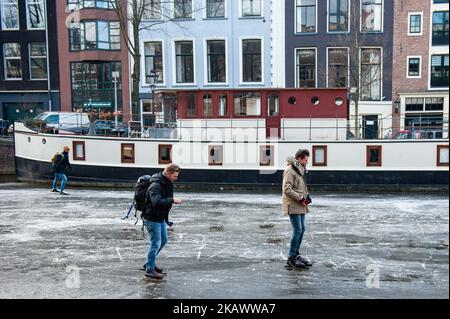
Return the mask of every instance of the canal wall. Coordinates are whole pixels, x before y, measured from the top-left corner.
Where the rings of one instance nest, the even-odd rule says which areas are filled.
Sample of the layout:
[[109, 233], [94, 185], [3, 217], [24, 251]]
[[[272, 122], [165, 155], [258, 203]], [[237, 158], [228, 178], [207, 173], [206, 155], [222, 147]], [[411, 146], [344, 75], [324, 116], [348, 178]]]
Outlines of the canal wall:
[[14, 149], [14, 141], [11, 139], [4, 139], [0, 138], [0, 182], [9, 181], [15, 180], [15, 170]]

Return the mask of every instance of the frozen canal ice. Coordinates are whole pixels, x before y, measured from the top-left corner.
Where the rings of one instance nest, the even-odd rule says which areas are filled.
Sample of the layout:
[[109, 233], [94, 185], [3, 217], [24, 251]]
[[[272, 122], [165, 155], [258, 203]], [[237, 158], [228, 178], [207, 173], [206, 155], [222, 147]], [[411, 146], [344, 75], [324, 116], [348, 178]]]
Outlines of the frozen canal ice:
[[314, 298], [449, 298], [449, 266], [448, 243], [449, 233], [448, 196], [420, 194], [405, 195], [343, 194], [320, 193], [313, 196], [312, 212], [307, 216], [307, 232], [304, 239], [303, 253], [315, 262], [311, 270], [289, 271], [284, 268], [291, 232], [290, 220], [281, 214], [279, 193], [199, 193], [180, 192], [176, 195], [184, 200], [185, 204], [172, 210], [171, 219], [176, 224], [169, 231], [169, 242], [157, 261], [169, 274], [162, 282], [147, 281], [139, 268], [144, 264], [147, 248], [147, 233], [144, 241], [140, 225], [134, 226], [135, 219], [121, 220], [130, 205], [132, 190], [70, 190], [71, 196], [63, 197], [44, 188], [26, 187], [21, 184], [2, 184], [0, 188], [0, 298]]

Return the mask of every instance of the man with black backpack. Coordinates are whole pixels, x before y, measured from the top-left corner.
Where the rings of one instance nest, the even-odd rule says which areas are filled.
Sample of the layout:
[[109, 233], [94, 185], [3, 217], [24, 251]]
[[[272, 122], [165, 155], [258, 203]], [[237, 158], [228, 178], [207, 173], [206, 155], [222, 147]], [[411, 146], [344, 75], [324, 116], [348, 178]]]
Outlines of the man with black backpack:
[[173, 192], [174, 188], [173, 184], [178, 178], [180, 171], [180, 167], [175, 164], [169, 164], [163, 171], [152, 176], [150, 180], [150, 185], [147, 190], [144, 210], [142, 216], [146, 228], [149, 234], [149, 248], [145, 268], [145, 276], [150, 278], [161, 279], [165, 276], [163, 270], [155, 265], [156, 256], [159, 254], [167, 242], [167, 236], [166, 221], [168, 224], [168, 216], [173, 204], [180, 205], [182, 201], [173, 197]]
[[[63, 147], [63, 153], [59, 154], [59, 153], [55, 154], [52, 159], [52, 168], [51, 172], [55, 174], [51, 192], [60, 192], [61, 195], [69, 195], [65, 191], [65, 186], [67, 182], [67, 177], [65, 173], [66, 168], [72, 169], [69, 160], [69, 153], [70, 149], [67, 145]], [[57, 189], [57, 185], [60, 178], [61, 180], [61, 189], [59, 190]]]

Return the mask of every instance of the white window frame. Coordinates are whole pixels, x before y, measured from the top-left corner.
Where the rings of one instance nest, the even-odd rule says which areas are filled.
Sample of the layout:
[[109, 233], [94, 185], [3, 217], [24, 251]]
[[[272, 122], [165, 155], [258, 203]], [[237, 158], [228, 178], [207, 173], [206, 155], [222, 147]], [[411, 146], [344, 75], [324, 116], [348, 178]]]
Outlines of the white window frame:
[[[409, 36], [422, 36], [423, 34], [423, 13], [422, 11], [420, 12], [410, 12], [408, 13], [407, 34]], [[410, 30], [411, 16], [415, 16], [413, 15], [420, 15], [420, 21], [421, 25], [420, 32], [418, 33], [410, 33]]]
[[[29, 71], [30, 80], [34, 81], [38, 81], [47, 80], [48, 78], [48, 68], [46, 71], [47, 77], [43, 78], [32, 78], [32, 71], [31, 62], [32, 58], [45, 59], [45, 62], [47, 62], [48, 49], [48, 48], [45, 43], [46, 42], [30, 42], [28, 45]], [[31, 46], [34, 43], [41, 43], [45, 45], [46, 49], [46, 56], [31, 56], [31, 51], [32, 53]], [[45, 65], [46, 69], [47, 67], [47, 63]]]
[[[27, 30], [45, 30], [46, 28], [46, 15], [47, 17], [46, 10], [46, 1], [44, 0], [26, 0], [26, 14], [27, 26]], [[29, 5], [30, 4], [39, 4], [39, 2], [42, 6], [43, 13], [44, 19], [44, 26], [40, 28], [32, 28], [30, 25]]]
[[[422, 56], [415, 55], [411, 56], [408, 55], [406, 61], [407, 59], [406, 68], [406, 78], [411, 79], [417, 79], [422, 78]], [[409, 60], [414, 58], [418, 58], [419, 60], [419, 75], [417, 76], [410, 76], [409, 73]]]
[[[258, 36], [247, 36], [243, 37], [239, 37], [239, 72], [240, 86], [257, 85], [261, 85], [265, 83], [265, 62], [264, 37]], [[260, 40], [261, 42], [261, 82], [244, 82], [243, 79], [243, 41], [246, 40]]]
[[[326, 21], [327, 29], [327, 33], [334, 34], [347, 34], [351, 32], [351, 4], [350, 0], [347, 0], [348, 10], [348, 31], [330, 31], [329, 28], [329, 16], [330, 18], [329, 11], [329, 4], [330, 0], [327, 0], [327, 23]], [[317, 16], [317, 11], [316, 14]]]
[[347, 75], [348, 87], [350, 87], [350, 48], [348, 47], [327, 47], [326, 52], [326, 87], [329, 88], [329, 49], [345, 49], [347, 52]]
[[359, 2], [360, 8], [359, 12], [360, 18], [360, 30], [358, 30], [362, 33], [384, 33], [384, 14], [385, 4], [384, 0], [381, 0], [382, 3], [381, 4], [382, 8], [381, 13], [381, 30], [379, 31], [363, 31], [362, 25], [363, 27], [362, 20], [362, 2], [366, 0], [360, 0], [360, 4]]
[[373, 46], [361, 46], [358, 53], [359, 54], [359, 58], [360, 64], [358, 67], [358, 77], [360, 82], [359, 85], [361, 89], [361, 65], [362, 67], [361, 54], [363, 49], [380, 49], [380, 57], [381, 59], [380, 64], [381, 68], [380, 75], [380, 99], [378, 100], [363, 100], [360, 96], [359, 98], [361, 102], [382, 102], [383, 100], [383, 87], [384, 81], [383, 83], [384, 63], [384, 52], [383, 47]]
[[150, 84], [146, 84], [146, 75], [145, 54], [145, 43], [152, 42], [161, 42], [162, 46], [162, 50], [163, 70], [163, 82], [161, 83], [155, 83], [156, 87], [165, 87], [166, 85], [166, 67], [167, 69], [165, 54], [166, 51], [165, 42], [163, 39], [146, 38], [142, 40], [141, 41], [140, 53], [141, 55], [141, 64], [143, 71], [141, 71], [141, 83], [142, 83], [141, 87], [144, 88], [150, 88]]
[[[438, 55], [449, 55], [449, 57], [450, 59], [450, 54], [449, 54], [448, 47], [446, 47], [447, 52], [443, 52], [435, 50], [430, 50], [429, 58], [428, 73], [428, 80], [427, 78], [428, 84], [428, 90], [431, 91], [435, 91], [444, 90], [448, 88], [449, 87], [432, 87], [431, 85], [432, 65], [432, 60], [433, 56]], [[430, 35], [430, 42], [431, 44], [431, 39], [432, 37]], [[431, 49], [431, 45], [430, 43], [430, 47]]]
[[[297, 10], [297, 0], [294, 0], [294, 13], [295, 17], [294, 28], [294, 34], [318, 34], [319, 30], [318, 19], [318, 2], [319, 1], [315, 0], [316, 14], [315, 20], [316, 24], [316, 28], [315, 32], [302, 32], [297, 30], [298, 21]], [[328, 25], [328, 22], [327, 23]]]
[[[164, 3], [163, 1], [165, 0], [159, 0], [160, 2], [161, 9], [161, 13], [160, 13], [158, 18], [144, 18], [144, 16], [142, 20], [143, 22], [148, 21], [158, 21], [162, 20], [162, 16], [164, 8]], [[145, 0], [148, 1], [150, 0]]]
[[[171, 44], [172, 42], [172, 66], [173, 64], [172, 73], [172, 86], [175, 87], [192, 87], [197, 85], [197, 67], [196, 46], [196, 42], [195, 38], [173, 38]], [[181, 41], [189, 41], [193, 43], [193, 61], [194, 71], [193, 69], [194, 82], [178, 83], [177, 82], [176, 74], [177, 74], [176, 46], [176, 42], [180, 42]]]
[[264, 2], [266, 1], [260, 0], [259, 0], [261, 4], [261, 15], [259, 16], [243, 16], [243, 10], [242, 1], [244, 0], [238, 0], [239, 8], [239, 18], [246, 19], [257, 19], [264, 18]]
[[[229, 84], [229, 62], [228, 45], [228, 41], [226, 37], [206, 37], [208, 38], [204, 38], [204, 51], [203, 49], [204, 55], [204, 85], [207, 86], [228, 86]], [[225, 41], [225, 52], [226, 74], [226, 80], [227, 81], [218, 83], [216, 82], [209, 82], [208, 71], [208, 41]]]
[[[317, 72], [318, 67], [317, 62], [317, 47], [298, 47], [294, 48], [294, 57], [295, 77], [295, 88], [300, 88], [299, 85], [299, 77], [297, 65], [297, 51], [300, 50], [308, 50], [314, 49], [315, 51], [315, 87], [313, 88], [317, 88], [318, 79]], [[311, 89], [310, 87], [307, 88]]]
[[180, 18], [175, 18], [175, 2], [176, 1], [172, 0], [170, 5], [171, 7], [171, 14], [172, 18], [176, 21], [177, 20], [188, 20], [195, 19], [195, 6], [194, 8], [195, 3], [194, 0], [191, 0], [191, 4], [192, 12], [190, 17]]
[[[4, 70], [4, 76], [5, 80], [10, 81], [14, 81], [23, 80], [23, 66], [21, 54], [19, 57], [6, 57], [5, 49], [5, 45], [8, 44], [18, 44], [20, 49], [20, 53], [21, 53], [22, 47], [20, 43], [14, 42], [7, 42], [3, 43], [3, 50]], [[7, 60], [20, 60], [21, 73], [21, 77], [19, 78], [8, 78], [7, 75]]]
[[16, 28], [4, 28], [3, 21], [3, 15], [2, 17], [3, 10], [3, 6], [8, 4], [3, 0], [0, 0], [0, 30], [3, 31], [13, 31], [20, 30], [20, 11], [19, 0], [16, 0], [17, 8], [17, 13], [18, 27]]
[[[224, 17], [212, 18], [207, 17], [207, 0], [203, 0], [203, 9], [204, 7], [203, 14], [203, 19], [212, 20], [228, 19], [228, 0], [222, 0], [224, 1], [225, 11], [225, 15]], [[234, 0], [230, 0], [232, 1]]]

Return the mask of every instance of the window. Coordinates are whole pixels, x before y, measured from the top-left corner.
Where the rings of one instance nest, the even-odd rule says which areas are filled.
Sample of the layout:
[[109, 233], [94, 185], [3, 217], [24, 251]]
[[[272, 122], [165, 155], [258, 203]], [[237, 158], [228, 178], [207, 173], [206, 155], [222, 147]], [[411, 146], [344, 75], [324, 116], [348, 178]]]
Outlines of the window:
[[174, 0], [174, 18], [177, 19], [183, 19], [192, 18], [192, 0]]
[[316, 0], [296, 0], [296, 33], [314, 33], [317, 31], [316, 26]]
[[449, 3], [449, 0], [433, 0], [433, 3], [436, 4], [440, 4]]
[[19, 15], [18, 0], [0, 0], [0, 4], [1, 4], [0, 10], [1, 26], [2, 30], [18, 30], [19, 28]]
[[204, 94], [203, 97], [203, 115], [206, 117], [212, 116], [213, 115], [212, 108], [212, 98], [211, 94]]
[[27, 21], [28, 29], [45, 29], [45, 25], [46, 25], [44, 18], [45, 13], [44, 0], [27, 0]]
[[441, 12], [433, 12], [432, 25], [432, 45], [449, 45], [449, 11], [443, 11]]
[[445, 87], [449, 87], [449, 54], [445, 55], [432, 55], [431, 60], [431, 88]]
[[135, 162], [135, 145], [133, 144], [121, 144], [121, 162], [124, 163], [134, 164]]
[[361, 32], [382, 32], [383, 27], [382, 22], [383, 24], [383, 0], [361, 0]]
[[381, 100], [381, 68], [382, 64], [381, 61], [381, 48], [362, 48], [361, 51], [361, 68], [360, 75], [361, 95], [361, 99], [365, 101], [377, 101]]
[[349, 79], [349, 52], [348, 48], [328, 48], [328, 87], [348, 87]]
[[208, 149], [209, 155], [209, 165], [223, 165], [223, 146], [221, 145], [209, 145]]
[[313, 166], [327, 166], [327, 146], [314, 146], [312, 147], [313, 159]]
[[243, 65], [243, 82], [262, 82], [262, 50], [261, 46], [262, 44], [260, 39], [250, 39], [248, 40], [243, 40], [242, 43]]
[[443, 138], [443, 126], [444, 122], [443, 113], [442, 112], [438, 113], [414, 113], [416, 114], [406, 113], [405, 118], [404, 126], [406, 130], [409, 130], [412, 138], [432, 139], [439, 138]]
[[212, 41], [207, 41], [208, 70], [208, 83], [226, 83], [226, 48], [225, 41], [221, 40], [214, 40]]
[[144, 16], [143, 17], [144, 20], [160, 20], [162, 15], [162, 5], [161, 0], [145, 0]]
[[409, 21], [408, 34], [411, 35], [421, 35], [422, 33], [422, 14], [420, 13], [412, 13], [414, 14], [409, 14]]
[[30, 43], [29, 46], [30, 71], [30, 79], [36, 80], [40, 80], [47, 79], [47, 50], [45, 42], [40, 43]]
[[262, 15], [262, 1], [260, 0], [242, 0], [242, 15], [243, 17], [260, 16]]
[[115, 103], [114, 78], [117, 78], [117, 99], [118, 107], [122, 107], [121, 68], [121, 62], [73, 62], [71, 65], [72, 102], [74, 109], [91, 108], [108, 108], [112, 109]]
[[158, 151], [159, 157], [158, 155], [159, 160], [159, 164], [168, 164], [172, 163], [172, 145], [158, 145]]
[[259, 93], [239, 93], [234, 95], [234, 115], [241, 116], [259, 116], [261, 113], [261, 98]]
[[443, 111], [444, 107], [444, 98], [442, 97], [431, 97], [425, 99], [425, 111]]
[[85, 151], [85, 142], [83, 141], [73, 141], [73, 159], [76, 161], [84, 161], [86, 160]]
[[187, 109], [186, 115], [192, 117], [193, 117], [197, 116], [196, 97], [194, 93], [190, 93], [186, 95], [186, 106], [187, 104], [186, 111]]
[[328, 32], [349, 32], [349, 0], [329, 0], [328, 19]]
[[228, 114], [228, 105], [227, 100], [228, 102], [227, 95], [225, 94], [220, 94], [219, 97], [219, 116], [227, 116]]
[[424, 107], [424, 98], [406, 98], [405, 101], [405, 110], [408, 111], [423, 111]]
[[447, 145], [437, 145], [437, 166], [449, 166], [449, 146]]
[[279, 114], [280, 109], [279, 104], [279, 95], [276, 93], [272, 93], [268, 95], [268, 115], [271, 116], [278, 116]]
[[316, 87], [316, 49], [297, 49], [296, 56], [297, 63], [296, 67], [297, 73], [297, 87]]
[[407, 77], [412, 78], [420, 78], [421, 76], [421, 57], [408, 57], [408, 72]]
[[225, 1], [227, 0], [206, 0], [206, 17], [209, 18], [224, 18], [225, 16]]
[[366, 165], [369, 166], [382, 166], [382, 146], [367, 146], [366, 153], [367, 151]]
[[4, 43], [3, 48], [4, 59], [5, 79], [8, 80], [21, 80], [22, 78], [21, 52], [21, 47], [19, 43]]
[[194, 83], [194, 74], [193, 41], [180, 41], [175, 43], [176, 57], [176, 83]]
[[260, 166], [273, 166], [274, 164], [274, 146], [272, 145], [261, 145], [260, 148]]
[[69, 28], [70, 51], [95, 50], [120, 50], [120, 27], [119, 22], [107, 21], [83, 21], [79, 23], [72, 23]]
[[[159, 75], [158, 80], [157, 78], [156, 83], [164, 83], [163, 51], [162, 42], [146, 42], [144, 44], [145, 66], [145, 75], [151, 74], [151, 71], [157, 71]], [[145, 83], [150, 84], [148, 79], [146, 75], [145, 79]]]
[[112, 1], [108, 0], [68, 0], [68, 6], [69, 10], [73, 11], [74, 10], [79, 10], [84, 8], [88, 8], [109, 9], [113, 9], [113, 5]]

